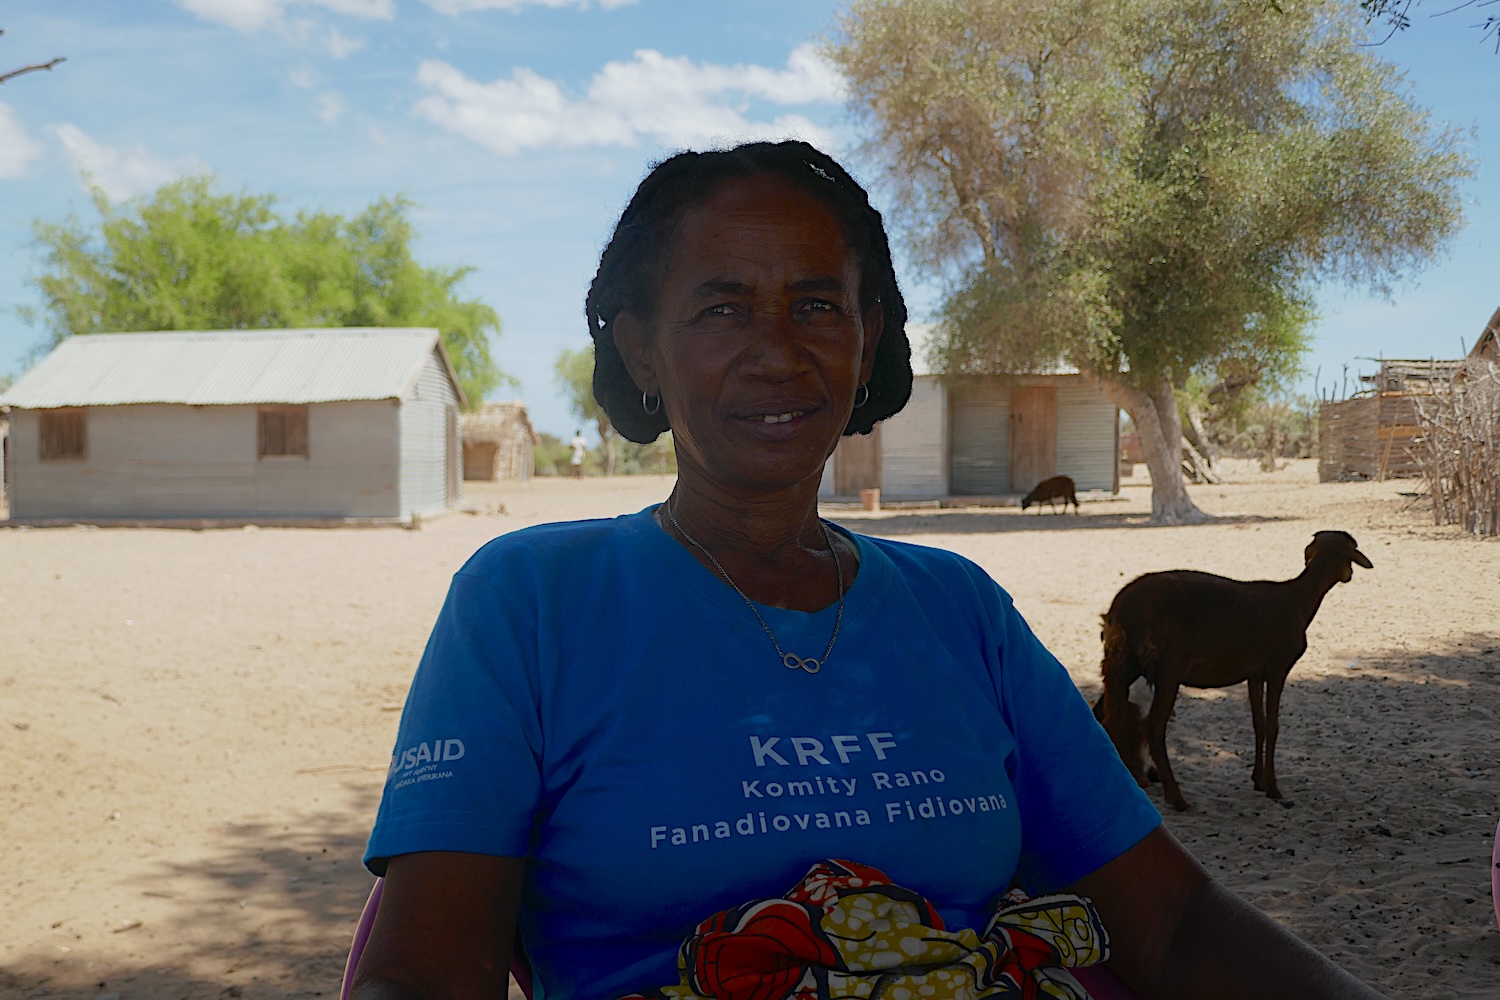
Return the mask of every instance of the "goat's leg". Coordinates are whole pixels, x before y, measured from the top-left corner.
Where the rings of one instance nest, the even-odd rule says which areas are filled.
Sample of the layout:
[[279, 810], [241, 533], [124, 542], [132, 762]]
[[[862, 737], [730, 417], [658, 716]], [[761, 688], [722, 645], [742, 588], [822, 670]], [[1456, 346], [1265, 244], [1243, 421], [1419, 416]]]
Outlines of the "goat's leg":
[[1263, 678], [1251, 678], [1247, 681], [1255, 744], [1252, 780], [1254, 788], [1258, 791], [1263, 791], [1262, 783], [1263, 775], [1263, 756], [1265, 737], [1264, 682]]
[[1265, 727], [1266, 737], [1265, 757], [1262, 772], [1262, 782], [1256, 786], [1274, 800], [1282, 798], [1275, 776], [1274, 757], [1279, 727], [1279, 706], [1286, 676], [1273, 677], [1266, 680], [1267, 689]]
[[1158, 679], [1151, 710], [1146, 720], [1147, 740], [1155, 767], [1162, 784], [1164, 799], [1176, 810], [1185, 811], [1188, 806], [1177, 784], [1169, 763], [1165, 741], [1166, 728], [1178, 693], [1178, 684], [1167, 679]]

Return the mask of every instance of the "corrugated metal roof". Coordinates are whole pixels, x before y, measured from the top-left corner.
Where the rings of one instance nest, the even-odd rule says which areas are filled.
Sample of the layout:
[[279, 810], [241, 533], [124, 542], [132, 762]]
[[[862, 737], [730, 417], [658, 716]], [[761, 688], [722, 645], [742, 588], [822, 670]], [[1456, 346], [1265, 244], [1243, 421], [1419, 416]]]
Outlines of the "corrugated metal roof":
[[437, 330], [420, 328], [340, 328], [328, 329], [259, 331], [198, 331], [96, 334], [70, 337], [0, 397], [0, 405], [33, 409], [149, 403], [211, 405], [319, 402], [403, 397], [439, 340]]
[[[911, 349], [911, 360], [914, 376], [931, 376], [944, 374], [940, 366], [943, 358], [933, 353], [941, 333], [935, 323], [907, 322], [906, 333]], [[1077, 367], [1059, 359], [1055, 364], [1038, 366], [1019, 374], [1042, 375], [1076, 375], [1081, 373]]]

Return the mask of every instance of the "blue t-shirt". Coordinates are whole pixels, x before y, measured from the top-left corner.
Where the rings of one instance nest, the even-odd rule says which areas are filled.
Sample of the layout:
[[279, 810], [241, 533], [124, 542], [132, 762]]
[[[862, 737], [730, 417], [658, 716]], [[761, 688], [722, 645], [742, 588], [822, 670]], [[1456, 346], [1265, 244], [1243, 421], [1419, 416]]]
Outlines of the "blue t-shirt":
[[[742, 598], [661, 529], [649, 510], [617, 519], [541, 525], [492, 540], [457, 574], [412, 686], [366, 861], [378, 875], [391, 855], [437, 849], [529, 858], [519, 927], [541, 998], [602, 1000], [676, 981], [675, 952], [695, 924], [718, 910], [788, 890], [818, 858], [842, 858], [870, 865], [932, 900], [949, 926], [982, 929], [999, 897], [1016, 881], [1037, 892], [1059, 888], [1118, 856], [1159, 824], [1159, 813], [1133, 782], [1063, 668], [1039, 643], [1001, 589], [979, 567], [948, 551], [855, 535], [861, 558], [833, 653], [818, 675], [785, 667]], [[834, 626], [837, 605], [808, 614], [757, 605], [785, 651], [820, 658]]]

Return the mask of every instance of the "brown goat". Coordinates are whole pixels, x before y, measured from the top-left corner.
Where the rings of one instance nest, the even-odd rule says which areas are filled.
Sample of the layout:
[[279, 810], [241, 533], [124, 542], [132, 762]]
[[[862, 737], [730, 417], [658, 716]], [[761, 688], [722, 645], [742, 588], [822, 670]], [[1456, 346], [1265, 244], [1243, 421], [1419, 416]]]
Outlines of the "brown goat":
[[1056, 514], [1056, 501], [1062, 500], [1062, 513], [1066, 513], [1068, 502], [1073, 504], [1075, 515], [1079, 513], [1075, 484], [1069, 476], [1057, 475], [1044, 480], [1031, 490], [1022, 501], [1023, 511], [1033, 504], [1038, 505], [1038, 514], [1042, 503], [1049, 503]]
[[[1167, 759], [1165, 732], [1181, 685], [1211, 689], [1247, 682], [1256, 743], [1252, 778], [1255, 788], [1274, 799], [1281, 799], [1274, 768], [1281, 693], [1289, 672], [1307, 648], [1306, 631], [1329, 589], [1352, 578], [1352, 564], [1374, 568], [1350, 534], [1340, 531], [1318, 531], [1305, 550], [1305, 569], [1288, 581], [1239, 581], [1203, 572], [1180, 570], [1152, 573], [1136, 578], [1119, 591], [1103, 618], [1103, 692], [1093, 711], [1109, 733], [1123, 761], [1143, 788], [1148, 784], [1140, 753], [1143, 740], [1148, 745], [1167, 802], [1179, 811], [1188, 808]], [[1140, 712], [1129, 701], [1129, 689], [1136, 678], [1144, 678], [1155, 693], [1143, 726]]]

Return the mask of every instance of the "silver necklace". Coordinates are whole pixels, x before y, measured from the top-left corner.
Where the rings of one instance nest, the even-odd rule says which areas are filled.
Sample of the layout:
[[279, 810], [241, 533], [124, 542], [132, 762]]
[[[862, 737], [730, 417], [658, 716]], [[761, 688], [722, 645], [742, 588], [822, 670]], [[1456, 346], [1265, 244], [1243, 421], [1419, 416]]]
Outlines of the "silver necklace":
[[842, 568], [829, 531], [826, 525], [819, 519], [819, 525], [828, 548], [834, 559], [838, 586], [838, 605], [835, 624], [827, 648], [820, 659], [802, 658], [793, 653], [783, 651], [774, 633], [751, 600], [737, 585], [714, 555], [684, 529], [676, 517], [671, 498], [663, 506], [674, 528], [691, 544], [706, 556], [719, 573], [750, 609], [772, 643], [784, 666], [790, 669], [800, 669], [810, 674], [816, 674], [821, 670], [833, 648], [840, 630], [845, 601]]

